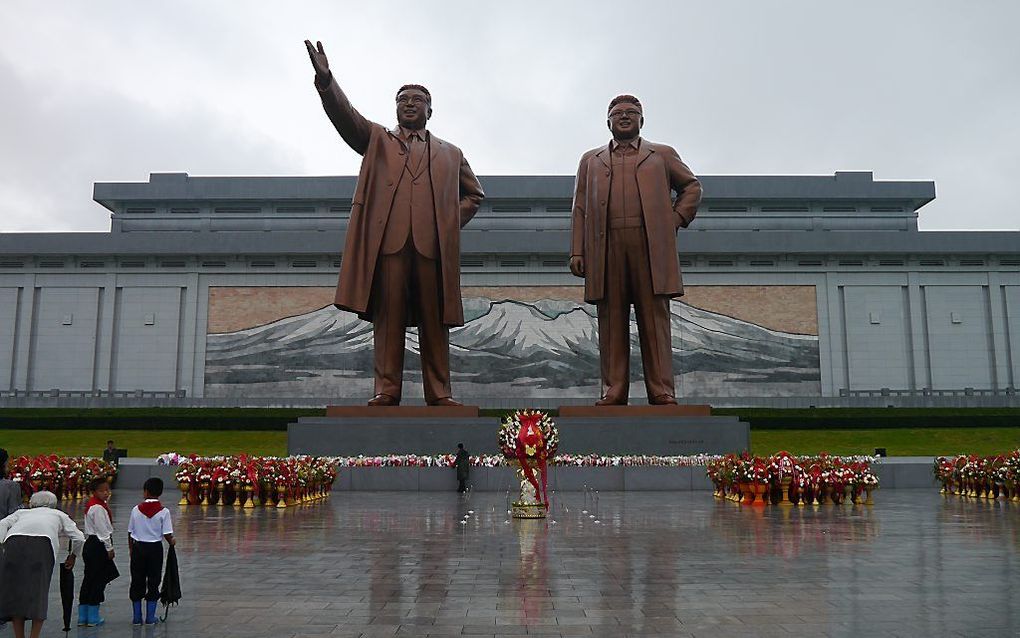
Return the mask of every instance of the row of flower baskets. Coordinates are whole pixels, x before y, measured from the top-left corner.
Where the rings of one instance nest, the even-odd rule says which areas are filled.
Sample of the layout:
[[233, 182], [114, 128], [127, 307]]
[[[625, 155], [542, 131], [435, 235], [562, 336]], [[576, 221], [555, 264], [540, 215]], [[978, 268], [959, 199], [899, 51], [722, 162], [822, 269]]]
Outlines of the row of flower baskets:
[[99, 458], [87, 457], [69, 457], [54, 455], [41, 455], [37, 456], [20, 456], [9, 461], [9, 478], [20, 484], [23, 498], [27, 502], [34, 493], [41, 490], [53, 492], [60, 499], [80, 498], [89, 496], [89, 484], [96, 478], [106, 478], [112, 481], [116, 477], [117, 470], [116, 466]]
[[[176, 453], [166, 453], [157, 458], [158, 464], [178, 467], [175, 475], [182, 493], [180, 504], [234, 505], [240, 507], [272, 506], [281, 507], [328, 495], [340, 468], [423, 467], [452, 468], [455, 464], [455, 455], [395, 455], [336, 457], [297, 456], [293, 457], [221, 456], [212, 457], [186, 456]], [[702, 466], [720, 457], [713, 455], [668, 456], [638, 455], [582, 455], [562, 454], [551, 458], [550, 465], [569, 467], [660, 467], [675, 468]], [[479, 455], [469, 457], [474, 467], [513, 467], [512, 461], [503, 455]]]
[[975, 455], [963, 455], [951, 457], [936, 457], [933, 469], [935, 477], [941, 485], [941, 493], [949, 495], [994, 499], [1002, 498], [1020, 502], [1020, 450], [1015, 450], [1010, 453], [983, 457]]
[[[704, 466], [707, 462], [718, 457], [713, 455], [666, 456], [645, 455], [558, 454], [548, 459], [549, 466], [578, 467], [689, 467]], [[444, 454], [442, 455], [399, 455], [340, 457], [336, 460], [341, 467], [454, 467], [456, 455]], [[503, 454], [498, 455], [471, 455], [469, 461], [472, 467], [514, 467], [514, 461]]]
[[871, 465], [877, 459], [866, 456], [834, 456], [823, 453], [818, 456], [793, 456], [785, 451], [771, 456], [727, 455], [708, 462], [705, 471], [715, 487], [715, 496], [747, 504], [760, 504], [793, 503], [801, 505], [819, 503], [872, 503], [872, 491], [878, 488], [880, 479], [872, 472]]
[[[717, 455], [660, 456], [650, 455], [559, 454], [549, 460], [549, 464], [555, 466], [584, 467], [700, 467], [721, 457]], [[455, 465], [455, 455], [451, 454], [423, 455], [411, 454], [393, 454], [372, 456], [317, 457], [322, 461], [341, 468], [380, 467], [428, 467], [451, 468]], [[473, 455], [469, 457], [471, 466], [476, 467], [512, 467], [512, 462], [504, 455]], [[192, 458], [175, 453], [167, 453], [157, 458], [158, 464], [175, 466]]]
[[326, 457], [294, 456], [284, 458], [241, 455], [233, 456], [199, 457], [194, 454], [186, 457], [176, 454], [166, 454], [159, 457], [158, 463], [178, 466], [175, 475], [181, 494], [180, 505], [203, 504], [249, 508], [259, 506], [285, 507], [328, 496], [337, 477], [337, 465], [335, 460]]

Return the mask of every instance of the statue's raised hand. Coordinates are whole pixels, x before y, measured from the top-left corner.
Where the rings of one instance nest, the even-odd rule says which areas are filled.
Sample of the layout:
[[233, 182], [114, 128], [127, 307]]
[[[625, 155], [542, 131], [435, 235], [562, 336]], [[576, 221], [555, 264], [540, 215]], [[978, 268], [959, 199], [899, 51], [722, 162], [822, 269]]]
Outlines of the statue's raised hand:
[[305, 40], [305, 44], [312, 64], [316, 73], [316, 82], [321, 86], [326, 86], [329, 82], [331, 75], [328, 60], [321, 42], [317, 41], [314, 47], [309, 40]]

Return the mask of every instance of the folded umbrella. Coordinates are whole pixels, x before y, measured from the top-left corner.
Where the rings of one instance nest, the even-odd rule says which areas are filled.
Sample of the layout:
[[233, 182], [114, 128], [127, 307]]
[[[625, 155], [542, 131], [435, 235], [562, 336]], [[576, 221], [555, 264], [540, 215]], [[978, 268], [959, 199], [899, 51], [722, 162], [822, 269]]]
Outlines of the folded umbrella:
[[160, 593], [160, 601], [164, 607], [164, 614], [161, 620], [165, 622], [168, 616], [170, 606], [176, 606], [179, 602], [181, 598], [181, 589], [177, 556], [174, 547], [170, 545], [166, 560], [166, 567], [161, 586]]
[[74, 577], [73, 570], [69, 568], [62, 562], [59, 567], [60, 571], [59, 585], [63, 610], [64, 632], [69, 632], [71, 629], [71, 619], [75, 596]]

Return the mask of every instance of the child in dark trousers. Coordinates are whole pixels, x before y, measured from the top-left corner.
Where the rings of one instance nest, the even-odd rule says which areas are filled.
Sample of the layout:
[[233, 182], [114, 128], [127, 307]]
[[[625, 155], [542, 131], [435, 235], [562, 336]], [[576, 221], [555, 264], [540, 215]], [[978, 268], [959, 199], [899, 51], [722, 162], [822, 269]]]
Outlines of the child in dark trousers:
[[128, 530], [129, 534], [130, 570], [131, 577], [129, 594], [133, 607], [133, 625], [143, 625], [141, 602], [144, 598], [146, 605], [144, 624], [149, 625], [157, 623], [156, 609], [159, 597], [159, 589], [163, 564], [163, 550], [162, 543], [164, 538], [171, 547], [175, 544], [170, 513], [159, 501], [164, 485], [161, 479], [153, 477], [144, 482], [144, 501], [132, 509]]
[[84, 573], [79, 596], [79, 613], [78, 626], [95, 627], [105, 623], [99, 614], [101, 605], [105, 599], [105, 590], [108, 583], [120, 576], [113, 559], [115, 555], [112, 540], [113, 529], [112, 516], [108, 503], [111, 493], [109, 480], [104, 477], [95, 479], [90, 483], [91, 499], [87, 504], [84, 525], [86, 539], [82, 555], [84, 562]]

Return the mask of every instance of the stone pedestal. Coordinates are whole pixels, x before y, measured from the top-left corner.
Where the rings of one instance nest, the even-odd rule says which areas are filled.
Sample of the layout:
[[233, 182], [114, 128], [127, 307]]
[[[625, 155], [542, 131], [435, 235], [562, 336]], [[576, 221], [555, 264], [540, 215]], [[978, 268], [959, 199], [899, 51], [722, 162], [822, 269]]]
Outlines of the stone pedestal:
[[[595, 416], [561, 416], [555, 420], [560, 436], [559, 453], [582, 454], [594, 452], [609, 455], [649, 455], [672, 456], [677, 455], [738, 453], [750, 449], [749, 424], [733, 416], [686, 416], [670, 414], [665, 410], [649, 413], [649, 408], [674, 408], [682, 406], [614, 406], [610, 408], [593, 408]], [[602, 415], [602, 410], [610, 410], [612, 414]]]
[[496, 439], [500, 420], [494, 417], [408, 416], [390, 417], [378, 412], [379, 416], [319, 417], [306, 417], [288, 425], [288, 453], [324, 456], [371, 456], [391, 454], [424, 454], [454, 453], [461, 442], [471, 454], [496, 454], [498, 450]]
[[[498, 454], [497, 435], [500, 420], [494, 417], [464, 416], [453, 414], [411, 413], [422, 410], [462, 410], [466, 408], [355, 408], [347, 415], [302, 418], [288, 426], [288, 453], [337, 456], [452, 453], [461, 442], [471, 454]], [[680, 413], [685, 406], [614, 406], [610, 408], [585, 408], [572, 412], [578, 416], [561, 416], [555, 419], [560, 435], [559, 453], [618, 455], [685, 455], [702, 453], [719, 454], [749, 450], [749, 425], [731, 416], [687, 416]]]

